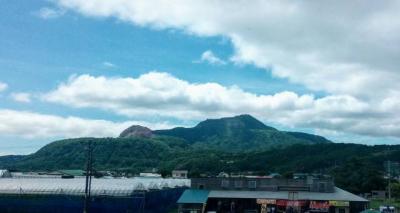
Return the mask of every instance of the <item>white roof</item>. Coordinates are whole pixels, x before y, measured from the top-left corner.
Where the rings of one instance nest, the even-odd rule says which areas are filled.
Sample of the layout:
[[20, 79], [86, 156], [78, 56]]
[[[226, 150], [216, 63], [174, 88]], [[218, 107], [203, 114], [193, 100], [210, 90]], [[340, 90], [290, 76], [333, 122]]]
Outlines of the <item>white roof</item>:
[[[84, 195], [85, 185], [85, 178], [62, 179], [60, 178], [2, 178], [0, 181], [0, 194], [57, 194], [80, 195]], [[190, 179], [174, 179], [152, 178], [116, 178], [108, 179], [102, 178], [98, 179], [94, 178], [92, 180], [91, 194], [96, 195], [128, 196], [136, 190], [159, 189], [166, 187], [172, 188], [177, 187], [190, 186]]]
[[8, 173], [8, 170], [0, 170], [0, 176], [2, 176], [6, 173]]

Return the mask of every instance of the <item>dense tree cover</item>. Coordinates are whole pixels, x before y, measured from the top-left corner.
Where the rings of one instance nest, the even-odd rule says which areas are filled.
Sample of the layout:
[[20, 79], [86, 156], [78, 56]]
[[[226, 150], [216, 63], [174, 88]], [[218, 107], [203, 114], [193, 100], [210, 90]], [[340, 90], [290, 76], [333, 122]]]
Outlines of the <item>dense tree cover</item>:
[[215, 175], [222, 171], [230, 173], [252, 172], [261, 175], [276, 172], [289, 176], [294, 172], [313, 172], [331, 174], [338, 186], [356, 193], [363, 192], [368, 192], [373, 189], [384, 189], [386, 184], [382, 177], [385, 160], [400, 161], [400, 146], [370, 146], [364, 145], [332, 143], [324, 138], [319, 136], [295, 132], [283, 132], [267, 126], [247, 114], [230, 118], [207, 120], [200, 123], [194, 128], [178, 128], [167, 130], [153, 131], [150, 137], [107, 138], [81, 138], [56, 141], [45, 146], [34, 154], [23, 156], [8, 156], [0, 157], [0, 168], [4, 168], [16, 170], [34, 171], [69, 169], [85, 169], [86, 152], [89, 142], [93, 145], [94, 169], [101, 170], [121, 171], [134, 174], [157, 167], [163, 175], [169, 174], [174, 169], [186, 169], [190, 171], [190, 175], [195, 176], [202, 174]]
[[219, 150], [227, 152], [238, 152], [262, 150], [273, 148], [280, 148], [296, 144], [330, 143], [330, 141], [320, 136], [305, 133], [280, 131], [272, 127], [267, 126], [250, 115], [239, 115], [239, 116], [217, 119], [209, 119], [199, 123], [198, 125], [192, 128], [184, 128], [180, 127], [167, 130], [159, 130], [153, 131], [153, 134], [177, 137], [186, 140], [188, 143], [197, 148], [206, 148], [215, 150]]
[[400, 198], [400, 182], [396, 182], [394, 183], [393, 183], [391, 187], [392, 195], [393, 197]]
[[298, 144], [283, 148], [276, 148], [264, 151], [239, 153], [225, 152], [204, 147], [200, 149], [189, 145], [181, 139], [171, 137], [159, 136], [151, 139], [141, 138], [87, 138], [63, 140], [52, 143], [44, 147], [34, 154], [10, 161], [9, 157], [4, 160], [0, 160], [0, 166], [4, 168], [23, 170], [47, 170], [70, 169], [83, 169], [85, 165], [85, 151], [88, 143], [92, 142], [94, 149], [94, 167], [98, 170], [108, 170], [128, 172], [132, 174], [157, 167], [162, 174], [168, 174], [174, 169], [188, 169], [193, 177], [202, 174], [215, 175], [222, 171], [230, 173], [236, 173], [252, 171], [256, 174], [267, 174], [273, 172], [278, 172], [282, 174], [289, 174], [295, 172], [314, 172], [330, 174], [335, 178], [336, 185], [355, 193], [368, 192], [374, 189], [384, 189], [386, 184], [382, 177], [385, 160], [400, 161], [400, 146], [371, 146], [351, 144], [327, 143], [310, 145]]
[[176, 152], [184, 148], [188, 145], [181, 140], [176, 138], [160, 137], [150, 139], [142, 138], [83, 138], [62, 140], [51, 143], [45, 146], [37, 152], [31, 155], [28, 155], [13, 162], [9, 161], [7, 156], [7, 161], [0, 160], [0, 166], [6, 167], [10, 169], [27, 170], [48, 170], [71, 169], [84, 169], [86, 160], [87, 150], [89, 142], [92, 143], [93, 151], [94, 167], [98, 170], [115, 170], [137, 172], [150, 168], [156, 168], [161, 160], [167, 155], [172, 152]]

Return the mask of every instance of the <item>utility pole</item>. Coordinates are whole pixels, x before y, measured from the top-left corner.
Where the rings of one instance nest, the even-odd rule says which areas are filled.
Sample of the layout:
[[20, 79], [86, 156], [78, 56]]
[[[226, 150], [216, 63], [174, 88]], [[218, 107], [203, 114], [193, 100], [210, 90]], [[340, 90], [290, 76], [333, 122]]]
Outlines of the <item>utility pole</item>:
[[388, 164], [388, 193], [389, 203], [391, 203], [391, 163], [389, 159]]
[[89, 141], [88, 144], [87, 148], [86, 146], [87, 152], [86, 173], [85, 176], [86, 176], [85, 181], [85, 193], [84, 208], [83, 213], [89, 213], [89, 208], [91, 193], [91, 189], [92, 171], [92, 154], [93, 152], [92, 141]]

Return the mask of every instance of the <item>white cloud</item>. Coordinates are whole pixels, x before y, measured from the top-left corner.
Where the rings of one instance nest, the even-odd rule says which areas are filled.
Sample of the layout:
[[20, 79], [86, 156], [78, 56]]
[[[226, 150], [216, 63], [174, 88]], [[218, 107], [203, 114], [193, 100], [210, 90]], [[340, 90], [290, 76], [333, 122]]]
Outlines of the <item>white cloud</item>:
[[199, 63], [200, 62], [205, 62], [216, 65], [225, 65], [226, 63], [226, 62], [215, 55], [211, 50], [208, 50], [202, 53]]
[[328, 92], [332, 94], [351, 95], [364, 99], [380, 99], [393, 91], [400, 91], [400, 72], [398, 71], [400, 50], [395, 44], [400, 44], [400, 16], [398, 12], [400, 8], [400, 2], [395, 0], [351, 2], [343, 0], [322, 1], [242, 1], [206, 0], [202, 1], [190, 0], [173, 0], [169, 1], [159, 0], [138, 0], [134, 1], [126, 0], [113, 1], [91, 0], [58, 0], [58, 5], [62, 7], [75, 10], [87, 16], [114, 17], [141, 26], [148, 26], [159, 29], [172, 28], [181, 29], [189, 33], [204, 36], [222, 36], [230, 39], [235, 48], [234, 61], [242, 63], [250, 63], [262, 68], [271, 69], [274, 76], [288, 79], [293, 82], [302, 84], [311, 89]]
[[104, 67], [109, 68], [115, 68], [116, 66], [116, 65], [110, 62], [106, 61], [105, 60], [102, 64]]
[[0, 92], [5, 91], [8, 87], [9, 86], [5, 83], [0, 82]]
[[[133, 115], [141, 112], [168, 115], [179, 117], [203, 117], [207, 115], [236, 113], [242, 111], [254, 112], [263, 118], [283, 123], [339, 131], [370, 135], [399, 136], [400, 84], [399, 60], [400, 52], [398, 45], [400, 41], [400, 2], [395, 0], [351, 2], [343, 0], [319, 1], [240, 1], [208, 0], [201, 1], [191, 0], [152, 0], [125, 0], [113, 1], [91, 0], [58, 0], [58, 6], [79, 12], [87, 16], [112, 17], [137, 25], [157, 29], [180, 29], [191, 35], [206, 36], [221, 36], [230, 40], [234, 48], [234, 53], [231, 60], [238, 63], [249, 63], [272, 72], [274, 76], [287, 79], [291, 82], [303, 85], [314, 91], [322, 91], [329, 96], [316, 99], [310, 95], [302, 96], [288, 92], [284, 92], [268, 96], [259, 96], [245, 92], [235, 87], [226, 87], [216, 84], [191, 84], [167, 77], [168, 83], [148, 81], [158, 86], [135, 84], [145, 96], [135, 95], [124, 89], [121, 97], [105, 98], [107, 94], [99, 93], [93, 97], [78, 91], [79, 96], [66, 93], [67, 100], [52, 100], [57, 102], [73, 103], [77, 106], [94, 107], [94, 103], [100, 103], [99, 107], [122, 114]], [[56, 90], [69, 92], [74, 83], [86, 81], [103, 81], [120, 82], [121, 79], [110, 79], [81, 76]], [[124, 79], [125, 85], [130, 85], [130, 80], [136, 83], [137, 79]], [[139, 82], [145, 81], [147, 76], [142, 76]], [[83, 100], [86, 95], [94, 99]], [[145, 91], [157, 91], [154, 94]]]
[[66, 11], [63, 9], [56, 8], [42, 7], [37, 13], [38, 16], [43, 19], [52, 19], [57, 18], [64, 15]]
[[2, 121], [0, 124], [0, 135], [5, 136], [14, 136], [33, 139], [34, 138], [43, 138], [56, 137], [60, 138], [91, 137], [115, 137], [126, 128], [133, 124], [137, 124], [147, 126], [154, 129], [165, 128], [172, 126], [167, 123], [152, 123], [141, 121], [114, 122], [105, 120], [101, 120], [85, 119], [77, 117], [64, 117], [37, 113], [25, 111], [20, 111], [5, 109], [0, 109], [0, 120]]
[[31, 94], [27, 93], [23, 93], [23, 92], [21, 93], [13, 93], [12, 92], [11, 97], [14, 101], [26, 103], [30, 103], [31, 101]]
[[60, 84], [57, 89], [44, 95], [43, 99], [50, 102], [63, 104], [67, 106], [97, 108], [109, 111], [130, 117], [144, 116], [155, 117], [170, 117], [185, 120], [201, 120], [205, 118], [227, 116], [249, 113], [265, 121], [278, 123], [289, 126], [324, 129], [373, 136], [389, 136], [400, 137], [400, 117], [397, 110], [386, 110], [398, 107], [400, 103], [390, 99], [386, 102], [372, 103], [347, 95], [332, 95], [316, 99], [313, 95], [299, 95], [295, 93], [286, 91], [270, 95], [259, 95], [244, 91], [236, 86], [226, 87], [216, 83], [193, 84], [176, 78], [167, 73], [151, 72], [142, 75], [137, 78], [112, 78], [83, 75], [72, 77], [65, 83]]

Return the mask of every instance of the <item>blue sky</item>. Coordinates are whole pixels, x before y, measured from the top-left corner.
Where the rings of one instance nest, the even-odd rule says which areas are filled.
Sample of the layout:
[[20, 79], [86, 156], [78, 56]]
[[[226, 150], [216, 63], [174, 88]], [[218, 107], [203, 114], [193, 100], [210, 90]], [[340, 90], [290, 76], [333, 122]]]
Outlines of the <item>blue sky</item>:
[[[324, 76], [313, 79], [310, 73], [290, 72], [280, 68], [293, 69], [281, 61], [290, 61], [297, 50], [282, 47], [272, 53], [264, 52], [268, 47], [259, 47], [264, 32], [234, 33], [230, 30], [222, 31], [197, 29], [196, 20], [185, 24], [156, 20], [142, 22], [133, 18], [128, 20], [113, 10], [113, 4], [103, 6], [115, 12], [96, 12], [95, 8], [83, 8], [83, 1], [32, 1], [5, 1], [0, 8], [0, 83], [7, 86], [0, 91], [0, 117], [8, 120], [0, 130], [0, 154], [26, 154], [34, 151], [52, 140], [75, 136], [115, 136], [117, 130], [136, 122], [148, 124], [153, 127], [191, 126], [206, 118], [245, 113], [251, 114], [268, 124], [279, 128], [317, 133], [337, 141], [377, 144], [384, 143], [399, 143], [397, 129], [391, 129], [386, 133], [369, 133], [362, 123], [374, 118], [368, 115], [379, 113], [370, 110], [378, 100], [370, 94], [354, 92], [354, 84], [341, 89], [341, 80], [332, 83], [339, 86], [325, 86], [331, 83]], [[136, 79], [140, 85], [146, 85], [138, 88], [146, 92], [156, 82], [170, 81], [182, 84], [182, 95], [168, 99], [172, 94], [163, 94], [148, 102], [146, 97], [108, 98], [100, 101], [100, 97], [113, 96], [114, 87], [106, 91], [96, 88], [91, 84], [100, 81], [99, 77], [104, 77], [106, 86], [112, 80], [123, 83], [128, 79]], [[87, 130], [74, 132], [73, 127], [54, 127], [36, 123], [29, 117], [36, 116], [53, 116], [61, 121], [70, 117], [82, 119]], [[324, 113], [343, 114], [354, 119], [337, 124], [336, 121], [344, 117], [325, 117], [320, 115]], [[192, 87], [205, 93], [182, 101]], [[314, 107], [329, 103], [338, 111], [326, 112]], [[398, 120], [384, 120], [381, 127], [397, 124]], [[206, 107], [194, 101], [200, 98], [211, 102]], [[114, 130], [96, 135], [101, 128], [111, 126]], [[95, 124], [88, 125], [84, 122], [99, 120], [106, 123], [102, 126]], [[169, 114], [164, 107], [177, 106], [177, 112]], [[15, 115], [23, 112], [31, 114], [14, 121]], [[74, 82], [83, 84], [82, 93], [77, 92]], [[317, 121], [310, 122], [304, 118], [305, 111]], [[150, 86], [142, 82], [141, 75], [151, 79]], [[279, 45], [288, 46], [287, 41], [275, 41], [274, 48]], [[219, 93], [219, 86], [225, 93], [220, 97], [206, 94]], [[259, 108], [246, 108], [248, 103], [261, 104]], [[288, 54], [286, 60], [277, 57], [281, 51]], [[242, 95], [249, 98], [245, 105], [239, 100]], [[360, 129], [348, 130], [346, 125], [360, 126]], [[81, 76], [89, 76], [96, 79], [88, 82]], [[105, 92], [95, 97], [86, 94], [100, 92]], [[25, 123], [36, 128], [20, 128]], [[398, 93], [394, 93], [388, 100], [396, 99]], [[114, 100], [116, 104], [112, 106], [104, 104]], [[207, 28], [216, 22], [205, 22]], [[146, 96], [150, 97], [160, 91], [154, 91]], [[349, 111], [349, 104], [357, 109]], [[206, 100], [207, 97], [222, 99], [214, 100]], [[296, 62], [300, 68], [307, 65]], [[208, 83], [219, 85], [217, 89]], [[281, 32], [277, 31], [274, 37], [278, 37]], [[393, 87], [388, 87], [390, 91], [397, 90]], [[296, 46], [298, 40], [289, 45]], [[42, 130], [44, 134], [33, 134]], [[67, 90], [60, 90], [62, 84]], [[243, 106], [237, 109], [231, 105]], [[206, 57], [207, 50], [212, 56]], [[322, 68], [331, 64], [321, 64]], [[335, 74], [340, 76], [345, 70]], [[167, 88], [175, 87], [172, 83]], [[150, 101], [153, 105], [145, 106]]]

